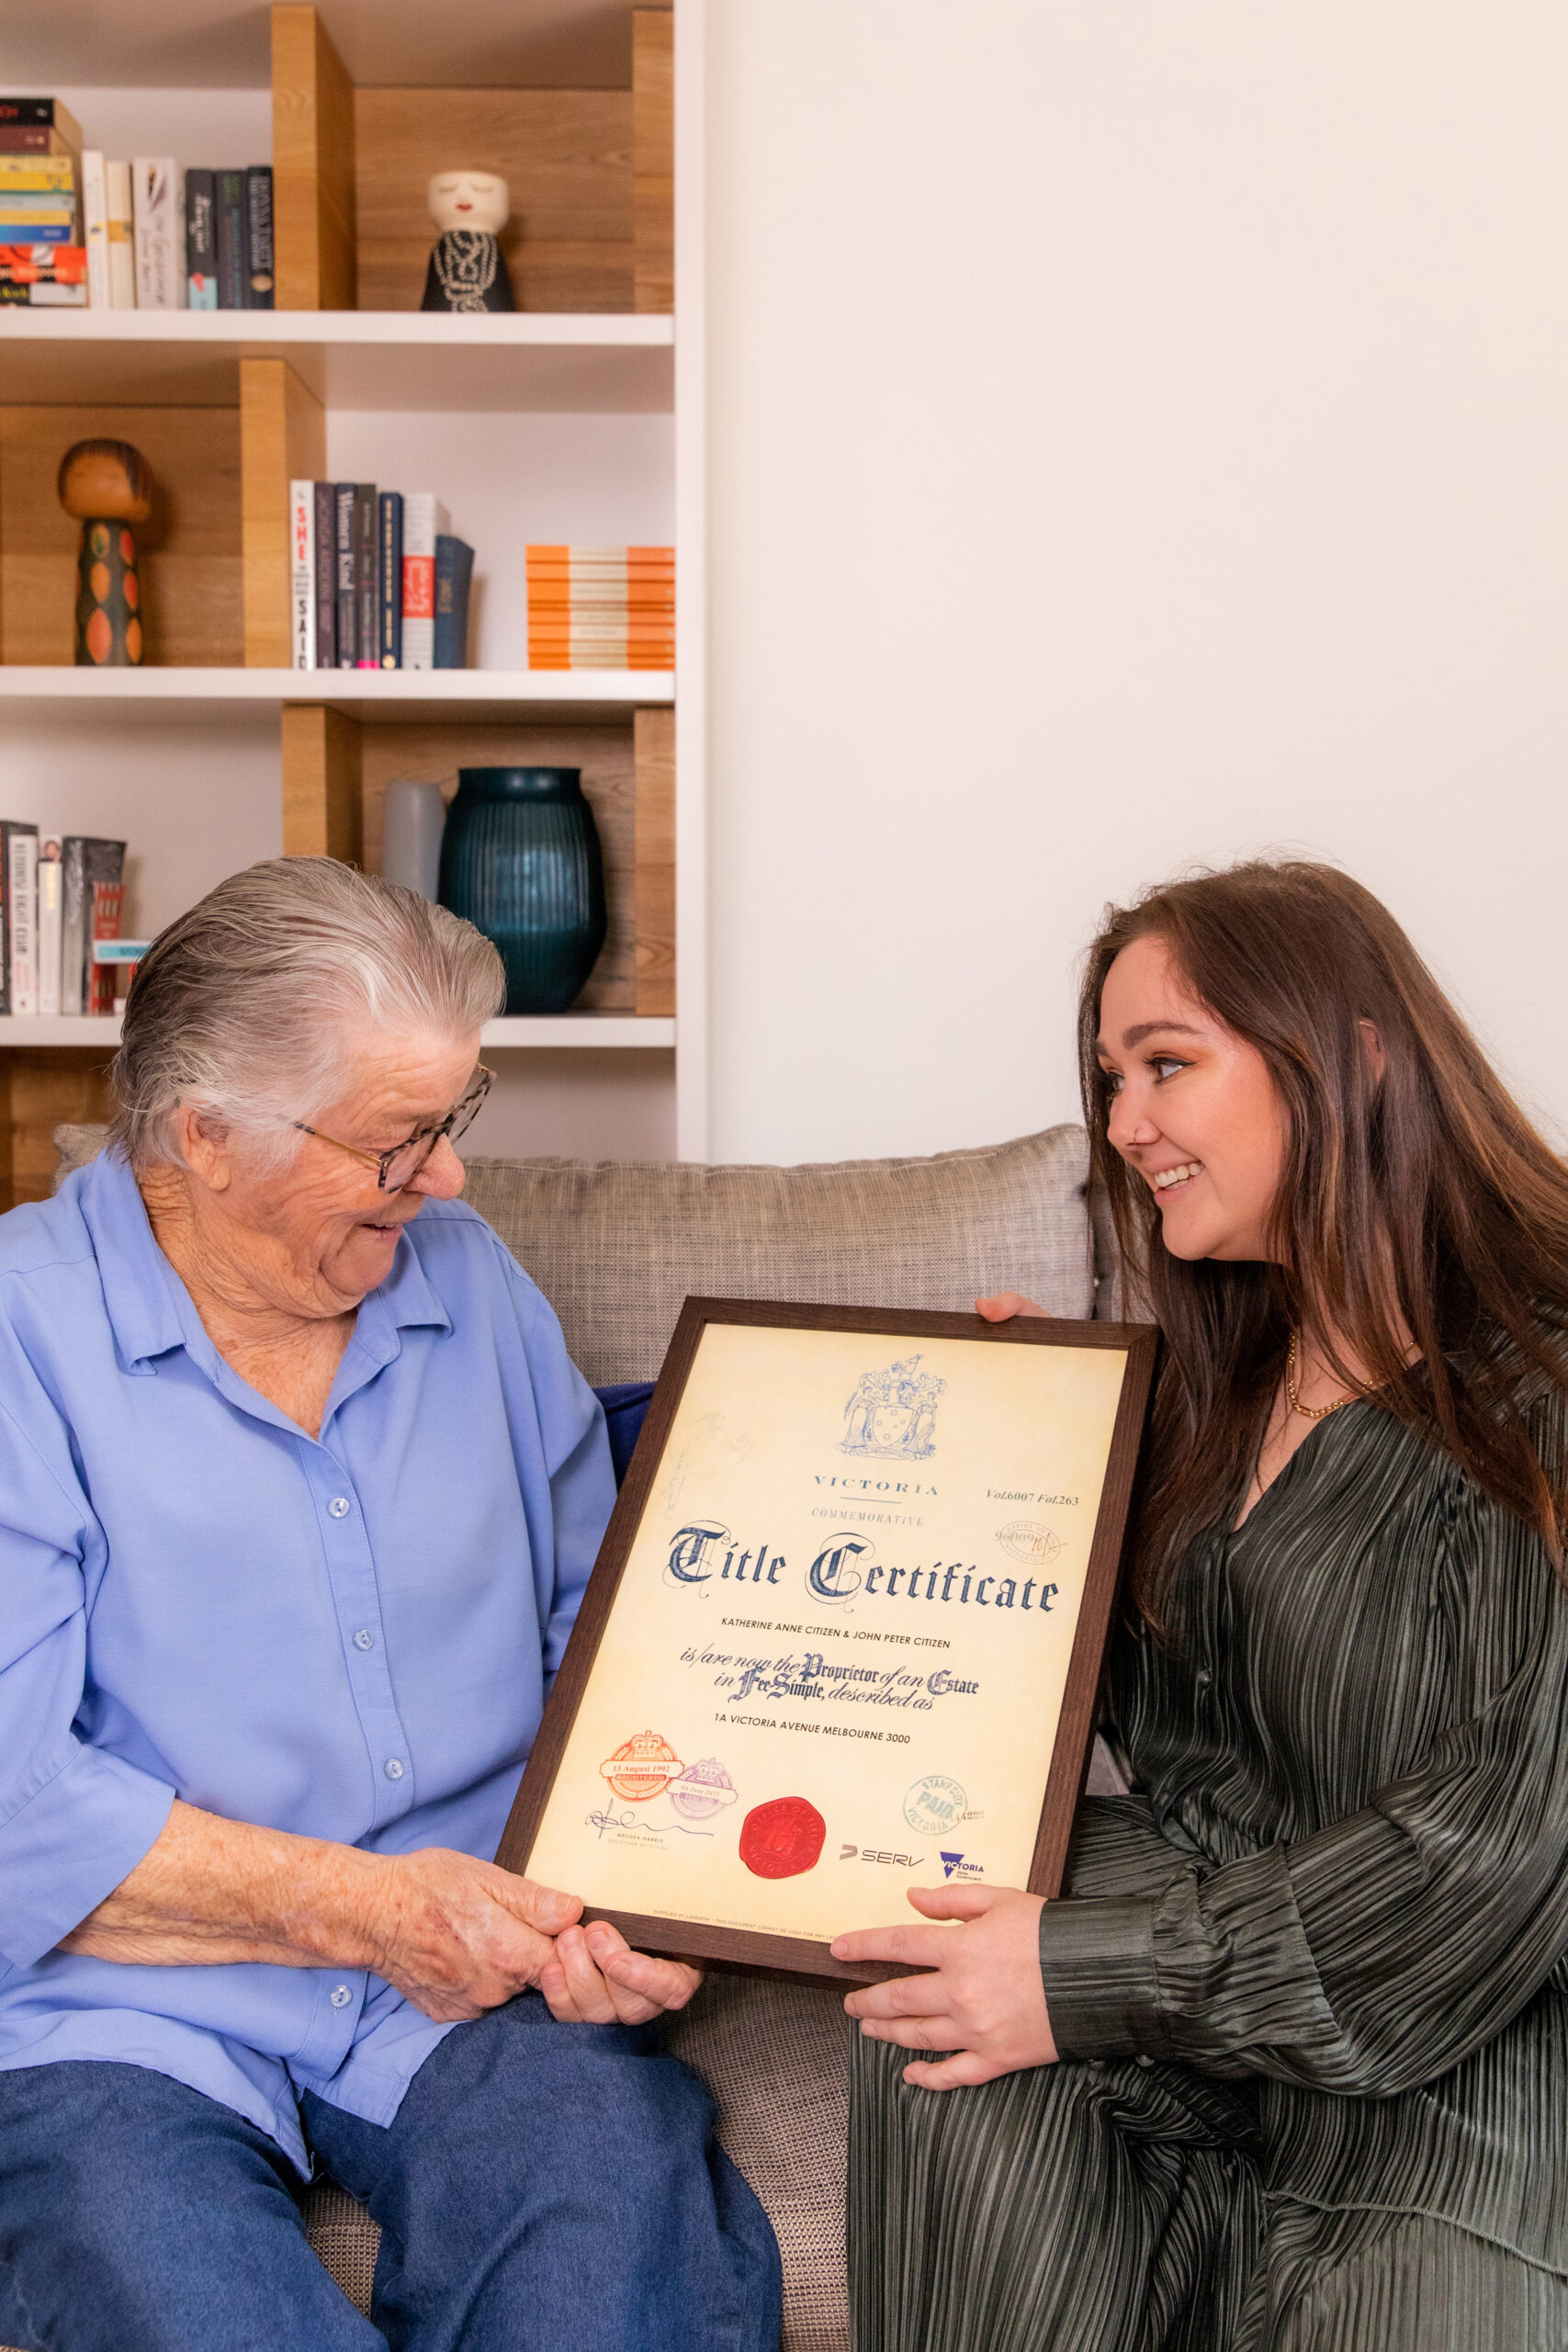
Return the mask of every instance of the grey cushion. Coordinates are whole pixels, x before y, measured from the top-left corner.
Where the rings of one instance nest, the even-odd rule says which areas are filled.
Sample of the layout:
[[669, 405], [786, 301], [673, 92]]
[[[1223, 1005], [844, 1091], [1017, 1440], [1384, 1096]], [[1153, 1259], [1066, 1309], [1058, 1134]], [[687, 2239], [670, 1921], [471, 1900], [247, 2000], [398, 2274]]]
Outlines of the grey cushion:
[[1081, 1127], [1064, 1125], [1012, 1142], [929, 1158], [784, 1167], [473, 1159], [464, 1195], [493, 1226], [558, 1311], [571, 1355], [592, 1384], [654, 1378], [686, 1295], [741, 1296], [908, 1308], [968, 1309], [980, 1293], [1017, 1287], [1056, 1315], [1086, 1318], [1095, 1308], [1094, 1238], [1085, 1200], [1087, 1142]]

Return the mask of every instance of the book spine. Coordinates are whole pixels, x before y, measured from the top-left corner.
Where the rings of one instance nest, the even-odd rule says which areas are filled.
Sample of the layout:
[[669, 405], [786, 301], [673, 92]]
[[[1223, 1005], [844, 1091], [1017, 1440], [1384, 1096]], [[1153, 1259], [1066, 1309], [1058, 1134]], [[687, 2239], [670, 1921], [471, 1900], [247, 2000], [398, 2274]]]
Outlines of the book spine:
[[9, 882], [8, 842], [13, 828], [9, 822], [0, 820], [0, 1016], [9, 1015], [11, 1009]]
[[8, 246], [67, 246], [75, 243], [73, 225], [70, 220], [56, 222], [0, 220], [0, 243]]
[[473, 549], [459, 538], [446, 533], [437, 536], [435, 565], [435, 607], [434, 624], [434, 668], [437, 670], [468, 668], [468, 610]]
[[64, 143], [51, 129], [41, 126], [0, 122], [0, 154], [29, 154], [68, 151]]
[[184, 250], [184, 176], [182, 167], [171, 158], [137, 158], [131, 163], [138, 308], [175, 311], [186, 306], [186, 270]]
[[24, 97], [0, 96], [0, 128], [45, 128], [60, 135], [70, 148], [79, 152], [83, 143], [79, 127], [74, 117], [62, 100], [52, 97]]
[[[13, 955], [13, 873], [12, 842], [19, 837], [28, 842], [36, 871], [37, 825], [28, 821], [0, 820], [0, 1013], [12, 1013], [17, 1008], [12, 975]], [[33, 951], [28, 935], [26, 952], [30, 962]]]
[[[125, 892], [124, 883], [97, 881], [92, 885], [90, 943], [118, 940], [120, 934]], [[98, 963], [89, 948], [86, 980], [86, 1010], [96, 1015], [112, 1014], [115, 1008], [115, 965]]]
[[412, 670], [430, 670], [434, 665], [434, 569], [436, 537], [449, 528], [446, 507], [429, 492], [415, 492], [405, 497], [402, 581], [402, 667]]
[[38, 1010], [40, 1015], [57, 1015], [62, 1010], [62, 848], [61, 837], [50, 833], [39, 838], [36, 881], [36, 950]]
[[314, 582], [316, 628], [314, 667], [327, 671], [336, 666], [336, 632], [334, 518], [333, 484], [317, 481], [312, 485], [314, 512], [313, 532], [315, 577]]
[[401, 668], [402, 629], [403, 498], [399, 492], [382, 492], [379, 499], [378, 654], [380, 668], [393, 670]]
[[336, 667], [350, 670], [357, 665], [357, 603], [355, 592], [355, 485], [351, 483], [333, 484], [334, 520]]
[[105, 170], [110, 308], [127, 310], [137, 307], [133, 242], [133, 211], [130, 165], [127, 161], [107, 160]]
[[244, 297], [247, 270], [243, 174], [237, 171], [220, 171], [215, 175], [216, 259], [218, 287], [217, 306], [220, 311], [245, 308]]
[[6, 826], [6, 888], [9, 937], [11, 1011], [17, 1015], [38, 1013], [36, 944], [38, 835], [35, 826]]
[[101, 150], [85, 150], [82, 159], [82, 196], [89, 305], [95, 309], [110, 307], [110, 290], [105, 157]]
[[247, 245], [247, 267], [244, 307], [269, 311], [275, 307], [274, 270], [273, 173], [270, 166], [251, 166], [245, 173]]
[[186, 257], [187, 305], [192, 310], [214, 310], [218, 307], [217, 256], [215, 212], [215, 175], [208, 169], [192, 169], [186, 175]]
[[[61, 842], [60, 871], [60, 945], [55, 981], [58, 1011], [67, 1016], [79, 1016], [83, 1010], [83, 976], [86, 934], [88, 893], [85, 872], [85, 838], [67, 835]], [[42, 866], [48, 856], [48, 842], [40, 848], [39, 917], [39, 935], [40, 973], [44, 967], [42, 925], [44, 907]], [[40, 1007], [49, 975], [40, 978]]]
[[312, 481], [295, 481], [290, 484], [291, 628], [291, 666], [299, 670], [313, 669], [316, 660], [316, 613], [315, 487]]
[[374, 484], [355, 484], [355, 628], [356, 667], [378, 669], [378, 645], [379, 626], [378, 494]]

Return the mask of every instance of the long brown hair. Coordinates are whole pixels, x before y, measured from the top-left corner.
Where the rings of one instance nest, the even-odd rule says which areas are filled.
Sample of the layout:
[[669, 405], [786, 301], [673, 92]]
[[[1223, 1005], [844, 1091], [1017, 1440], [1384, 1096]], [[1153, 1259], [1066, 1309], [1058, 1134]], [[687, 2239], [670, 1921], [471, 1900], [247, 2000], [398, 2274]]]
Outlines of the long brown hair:
[[[1394, 919], [1370, 892], [1336, 868], [1306, 862], [1251, 862], [1153, 888], [1129, 908], [1110, 908], [1087, 963], [1079, 1010], [1080, 1073], [1095, 1177], [1107, 1190], [1124, 1257], [1146, 1290], [1166, 1342], [1139, 1531], [1134, 1599], [1156, 1627], [1186, 1544], [1235, 1502], [1266, 1427], [1293, 1326], [1340, 1337], [1369, 1373], [1379, 1406], [1438, 1443], [1484, 1491], [1540, 1532], [1560, 1565], [1568, 1508], [1560, 1466], [1543, 1467], [1527, 1419], [1527, 1400], [1542, 1384], [1568, 1387], [1568, 1169], [1529, 1122]], [[1101, 993], [1111, 962], [1134, 939], [1160, 937], [1194, 998], [1264, 1057], [1283, 1107], [1288, 1141], [1269, 1238], [1275, 1263], [1178, 1260], [1164, 1250], [1153, 1193], [1108, 1143], [1110, 1090], [1095, 1052]], [[1384, 1048], [1381, 1076], [1366, 1050], [1369, 1023]], [[1349, 1369], [1328, 1353], [1335, 1373], [1351, 1385]], [[1401, 1321], [1420, 1352], [1409, 1363]]]

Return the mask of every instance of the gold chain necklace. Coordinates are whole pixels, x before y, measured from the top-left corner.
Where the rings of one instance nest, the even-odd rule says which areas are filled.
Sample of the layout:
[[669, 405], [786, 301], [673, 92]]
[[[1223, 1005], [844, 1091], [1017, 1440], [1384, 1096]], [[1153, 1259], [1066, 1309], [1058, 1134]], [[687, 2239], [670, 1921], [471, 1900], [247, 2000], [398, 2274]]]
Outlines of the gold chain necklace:
[[1352, 1389], [1344, 1396], [1321, 1408], [1310, 1408], [1301, 1405], [1297, 1383], [1298, 1346], [1297, 1335], [1292, 1329], [1289, 1343], [1286, 1374], [1286, 1386], [1288, 1401], [1292, 1411], [1303, 1418], [1314, 1422], [1329, 1416], [1352, 1401], [1357, 1401], [1361, 1392]]

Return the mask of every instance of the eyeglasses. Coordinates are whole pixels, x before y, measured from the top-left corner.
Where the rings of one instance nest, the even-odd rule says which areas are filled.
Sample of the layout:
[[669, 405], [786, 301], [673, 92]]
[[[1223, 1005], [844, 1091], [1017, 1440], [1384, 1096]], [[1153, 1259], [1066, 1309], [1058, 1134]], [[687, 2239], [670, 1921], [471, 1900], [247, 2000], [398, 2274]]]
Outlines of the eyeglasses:
[[391, 1193], [405, 1188], [419, 1174], [443, 1138], [456, 1144], [471, 1125], [490, 1091], [494, 1073], [480, 1064], [474, 1084], [443, 1121], [378, 1154], [339, 1142], [303, 1122], [292, 1122], [297, 1129], [377, 1168], [378, 1190]]

